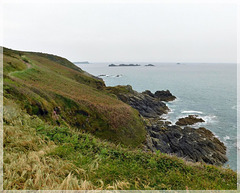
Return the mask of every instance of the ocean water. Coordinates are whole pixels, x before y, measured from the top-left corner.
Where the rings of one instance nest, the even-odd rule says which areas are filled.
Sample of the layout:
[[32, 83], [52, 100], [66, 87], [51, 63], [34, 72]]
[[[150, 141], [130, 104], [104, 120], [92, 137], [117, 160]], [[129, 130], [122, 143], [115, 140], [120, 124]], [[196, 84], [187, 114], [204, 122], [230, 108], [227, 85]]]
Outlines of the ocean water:
[[181, 117], [184, 117], [190, 114], [197, 114], [205, 120], [205, 123], [199, 123], [193, 126], [196, 127], [203, 126], [212, 131], [227, 147], [227, 156], [229, 160], [225, 165], [225, 167], [229, 167], [234, 170], [237, 170], [237, 152], [240, 148], [237, 148], [237, 64], [206, 64], [186, 63], [182, 64], [170, 63], [153, 63], [155, 67], [146, 67], [146, 63], [137, 63], [142, 65], [141, 66], [135, 67], [108, 67], [109, 63], [92, 63], [77, 65], [82, 69], [96, 76], [103, 75], [102, 78], [107, 86], [126, 85], [128, 84], [132, 86], [134, 90], [141, 92], [147, 90], [154, 92], [158, 90], [170, 90], [170, 92], [178, 98], [175, 101], [167, 103], [168, 107], [172, 110], [164, 117], [174, 123]]

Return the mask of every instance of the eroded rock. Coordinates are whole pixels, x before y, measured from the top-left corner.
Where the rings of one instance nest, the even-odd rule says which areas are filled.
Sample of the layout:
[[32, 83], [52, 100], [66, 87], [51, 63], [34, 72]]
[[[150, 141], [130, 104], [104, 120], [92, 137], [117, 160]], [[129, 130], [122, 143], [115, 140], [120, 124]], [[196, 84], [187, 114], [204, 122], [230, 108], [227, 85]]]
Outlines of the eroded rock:
[[192, 125], [199, 122], [205, 122], [202, 118], [198, 118], [198, 115], [188, 115], [190, 116], [178, 119], [178, 122], [177, 120], [176, 125], [182, 126], [191, 125]]
[[[201, 161], [209, 164], [220, 165], [224, 163], [228, 160], [226, 156], [226, 149], [225, 145], [214, 136], [212, 132], [203, 127], [196, 129], [189, 127], [180, 128], [180, 127], [175, 125], [171, 126], [167, 125], [160, 125], [156, 127], [147, 127], [149, 138], [148, 136], [147, 147], [153, 151], [159, 150], [164, 153], [173, 154], [179, 156], [177, 157], [182, 157], [189, 161], [197, 162]], [[158, 130], [155, 129], [158, 128]]]
[[156, 118], [168, 112], [170, 110], [164, 102], [163, 103], [161, 98], [157, 97], [152, 93], [150, 91], [146, 91], [141, 93], [135, 92], [137, 91], [132, 90], [131, 86], [128, 85], [125, 89], [129, 90], [127, 91], [129, 92], [123, 92], [115, 93], [119, 99], [128, 104], [139, 111], [140, 114], [144, 117], [152, 118]]
[[[224, 164], [228, 160], [226, 156], [226, 149], [225, 145], [214, 136], [212, 132], [202, 127], [197, 129], [189, 127], [182, 128], [177, 125], [172, 125], [171, 122], [167, 121], [160, 117], [162, 114], [167, 113], [169, 109], [163, 101], [167, 101], [174, 100], [176, 97], [171, 94], [170, 91], [157, 91], [153, 93], [147, 90], [141, 93], [134, 91], [130, 85], [125, 87], [121, 86], [115, 89], [111, 88], [111, 90], [119, 99], [128, 104], [139, 111], [145, 122], [147, 133], [145, 148], [154, 152], [155, 151], [159, 150], [163, 153], [173, 154], [186, 159], [186, 160], [196, 162], [204, 162], [209, 164], [220, 165]], [[177, 122], [180, 125], [189, 125], [193, 124], [197, 122], [205, 122], [201, 119], [194, 115], [189, 116], [181, 119]]]

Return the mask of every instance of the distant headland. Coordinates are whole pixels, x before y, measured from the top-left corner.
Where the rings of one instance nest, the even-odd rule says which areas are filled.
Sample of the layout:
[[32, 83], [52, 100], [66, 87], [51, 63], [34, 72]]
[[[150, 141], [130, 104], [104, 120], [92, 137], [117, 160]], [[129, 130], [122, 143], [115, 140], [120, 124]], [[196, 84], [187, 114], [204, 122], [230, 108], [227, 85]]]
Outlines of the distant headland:
[[[114, 64], [110, 64], [109, 67], [119, 67], [132, 66], [142, 66], [139, 64], [118, 64], [120, 65]], [[156, 66], [152, 64], [146, 64], [148, 65], [144, 65], [147, 66]]]
[[109, 67], [118, 67], [131, 66], [141, 66], [138, 64], [120, 64], [118, 65], [114, 64], [110, 64]]
[[89, 64], [89, 62], [87, 61], [84, 61], [80, 62], [72, 62], [75, 64]]

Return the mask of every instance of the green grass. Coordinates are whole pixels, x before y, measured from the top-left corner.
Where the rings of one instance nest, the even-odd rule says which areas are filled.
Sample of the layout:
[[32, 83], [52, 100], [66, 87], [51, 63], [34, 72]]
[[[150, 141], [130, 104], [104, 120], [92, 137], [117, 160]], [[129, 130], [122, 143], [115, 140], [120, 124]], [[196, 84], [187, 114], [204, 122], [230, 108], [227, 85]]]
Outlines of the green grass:
[[[175, 157], [171, 157], [163, 154], [155, 154], [143, 152], [140, 150], [130, 150], [112, 146], [106, 143], [102, 143], [92, 136], [88, 135], [73, 133], [67, 128], [58, 128], [37, 127], [37, 133], [44, 135], [59, 145], [50, 155], [56, 155], [65, 160], [72, 160], [75, 165], [82, 168], [88, 172], [88, 178], [96, 187], [99, 179], [101, 179], [105, 184], [109, 184], [115, 180], [120, 181], [128, 182], [128, 185], [127, 189], [186, 189], [187, 186], [190, 189], [229, 189], [236, 187], [235, 177], [231, 170], [226, 170], [223, 172], [216, 167], [204, 165], [192, 167], [187, 164], [182, 160]], [[232, 181], [231, 186], [227, 181], [231, 181]]]
[[105, 89], [109, 92], [114, 94], [117, 95], [120, 93], [123, 94], [132, 93], [133, 91], [131, 86], [129, 85], [125, 86], [120, 85], [113, 87], [106, 87]]
[[144, 152], [140, 149], [129, 149], [97, 138], [91, 134], [79, 132], [67, 127], [58, 127], [47, 124], [36, 116], [31, 116], [24, 112], [11, 100], [5, 98], [4, 119], [4, 189], [129, 189], [143, 189], [147, 190], [156, 189], [168, 190], [203, 189], [236, 189], [236, 173], [229, 169], [197, 163], [197, 164], [186, 162], [182, 159], [158, 152], [155, 154], [148, 152]]
[[[186, 162], [182, 159], [157, 152], [157, 153], [146, 152], [141, 149], [142, 145], [145, 141], [146, 133], [143, 120], [135, 109], [117, 99], [116, 94], [132, 92], [130, 87], [121, 86], [115, 87], [106, 87], [102, 81], [87, 74], [67, 60], [57, 56], [47, 54], [15, 51], [4, 48], [4, 161], [4, 189], [101, 189], [225, 189], [236, 189], [237, 173], [229, 169], [197, 163], [195, 164]], [[58, 118], [53, 115], [53, 109], [59, 107]]]
[[[65, 125], [69, 125], [83, 131], [90, 132], [99, 137], [110, 140], [114, 142], [123, 144], [134, 147], [140, 146], [144, 142], [146, 133], [143, 122], [139, 116], [138, 112], [122, 102], [118, 100], [113, 96], [104, 91], [105, 86], [102, 80], [97, 79], [88, 75], [80, 69], [65, 59], [51, 55], [39, 53], [21, 52], [4, 49], [4, 68], [11, 69], [4, 72], [4, 95], [14, 100], [31, 115], [36, 115], [49, 122], [54, 123], [52, 116], [54, 107], [61, 107], [58, 123]], [[8, 62], [10, 59], [19, 61], [17, 62], [23, 66], [16, 65], [15, 69], [9, 66]], [[78, 112], [86, 112], [84, 115]], [[71, 102], [71, 107], [68, 106]]]

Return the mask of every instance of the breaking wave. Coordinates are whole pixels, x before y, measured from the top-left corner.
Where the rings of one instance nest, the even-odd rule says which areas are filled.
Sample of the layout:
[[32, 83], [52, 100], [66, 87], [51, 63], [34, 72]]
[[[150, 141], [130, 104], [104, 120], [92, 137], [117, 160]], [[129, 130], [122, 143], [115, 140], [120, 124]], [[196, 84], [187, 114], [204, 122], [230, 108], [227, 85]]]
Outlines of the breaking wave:
[[203, 112], [199, 111], [189, 110], [191, 111], [183, 111], [180, 113], [185, 114], [203, 114]]

